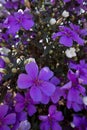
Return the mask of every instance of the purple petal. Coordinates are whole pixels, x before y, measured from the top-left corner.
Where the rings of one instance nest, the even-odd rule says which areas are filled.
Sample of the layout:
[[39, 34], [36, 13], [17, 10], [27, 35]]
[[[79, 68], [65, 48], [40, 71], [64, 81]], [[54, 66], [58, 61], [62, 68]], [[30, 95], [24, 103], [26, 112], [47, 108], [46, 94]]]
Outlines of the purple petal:
[[33, 101], [37, 102], [41, 101], [42, 97], [42, 95], [40, 89], [37, 87], [32, 87], [30, 90], [30, 95], [33, 100]]
[[52, 117], [57, 121], [62, 121], [64, 118], [61, 111], [56, 111], [53, 115]]
[[20, 74], [18, 78], [17, 84], [18, 86], [18, 88], [23, 89], [29, 88], [32, 84], [30, 77], [26, 74]]
[[24, 97], [19, 93], [18, 92], [15, 98], [16, 102], [19, 103], [17, 102], [23, 103], [24, 101]]
[[53, 72], [47, 67], [43, 67], [45, 68], [42, 68], [39, 74], [39, 79], [48, 81], [53, 75]]
[[2, 118], [6, 115], [8, 110], [8, 106], [6, 105], [0, 105], [0, 118]]
[[41, 103], [44, 104], [48, 104], [48, 103], [50, 99], [50, 98], [43, 93], [42, 94], [42, 98]]
[[77, 103], [73, 103], [72, 106], [75, 112], [81, 111], [82, 107], [78, 104]]
[[15, 111], [17, 112], [21, 112], [22, 110], [23, 112], [24, 106], [25, 108], [24, 103], [17, 103], [15, 106]]
[[57, 37], [62, 35], [62, 32], [57, 32], [59, 33], [56, 33], [52, 35], [52, 39], [55, 40]]
[[48, 120], [48, 116], [44, 115], [45, 116], [39, 116], [39, 120], [43, 121], [47, 121]]
[[28, 106], [28, 112], [29, 116], [32, 116], [35, 112], [36, 114], [36, 107], [34, 105], [30, 104]]
[[27, 119], [27, 112], [23, 112], [25, 111], [21, 112], [18, 112], [16, 116], [17, 121], [23, 121]]
[[67, 83], [62, 87], [60, 88], [63, 90], [69, 90], [72, 86], [72, 82], [71, 81]]
[[16, 119], [16, 114], [12, 113], [10, 114], [8, 114], [4, 119], [5, 124], [10, 125], [15, 123]]
[[60, 82], [60, 80], [55, 76], [49, 81], [55, 85], [58, 85]]
[[51, 96], [54, 92], [56, 88], [55, 85], [51, 84], [53, 83], [47, 82], [43, 82], [41, 86], [40, 87], [41, 91], [48, 96]]
[[28, 73], [31, 78], [35, 79], [37, 77], [38, 73], [38, 67], [36, 63], [34, 62], [30, 62], [32, 63], [26, 64], [25, 68], [27, 73]]
[[59, 88], [56, 88], [55, 92], [52, 94], [51, 99], [53, 103], [57, 103], [59, 101], [60, 97], [64, 95], [63, 91]]
[[0, 127], [0, 130], [10, 130], [10, 128], [6, 125], [2, 125], [4, 126]]
[[57, 123], [59, 122], [53, 122], [52, 126], [52, 130], [62, 130], [61, 126]]
[[40, 130], [50, 130], [50, 126], [49, 122], [42, 122], [40, 125]]
[[57, 109], [55, 105], [51, 105], [49, 108], [49, 114], [51, 115], [55, 113]]
[[20, 27], [20, 25], [18, 24], [14, 25], [10, 25], [12, 26], [8, 29], [8, 33], [11, 34], [15, 34], [19, 31]]
[[76, 101], [77, 99], [77, 102], [80, 98], [79, 97], [80, 95], [78, 94], [80, 94], [78, 90], [72, 88], [72, 89], [69, 90], [68, 97], [67, 97], [69, 101]]
[[74, 116], [73, 120], [73, 124], [74, 122], [75, 126], [79, 127], [77, 126], [80, 126], [81, 122], [81, 117], [77, 116]]
[[33, 20], [31, 20], [23, 19], [22, 25], [24, 29], [29, 30], [34, 24]]
[[74, 41], [70, 38], [65, 36], [62, 36], [59, 41], [59, 42], [65, 46], [70, 47], [72, 46], [73, 42]]
[[70, 109], [72, 104], [72, 102], [71, 101], [67, 101], [67, 108]]
[[84, 40], [83, 39], [78, 36], [80, 35], [76, 35], [74, 41], [76, 41], [78, 44], [83, 45], [84, 45]]

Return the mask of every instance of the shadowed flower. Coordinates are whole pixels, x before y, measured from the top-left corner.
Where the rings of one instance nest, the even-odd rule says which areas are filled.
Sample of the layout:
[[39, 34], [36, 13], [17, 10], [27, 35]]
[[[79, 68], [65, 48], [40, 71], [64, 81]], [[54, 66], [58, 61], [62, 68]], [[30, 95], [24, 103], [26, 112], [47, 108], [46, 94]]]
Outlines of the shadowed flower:
[[87, 130], [87, 118], [83, 116], [83, 117], [75, 115], [73, 117], [73, 122], [72, 123], [75, 128], [78, 128], [75, 130]]
[[68, 74], [68, 78], [70, 81], [62, 87], [61, 88], [62, 90], [66, 90], [64, 91], [68, 93], [66, 94], [67, 96], [66, 95], [67, 99], [67, 105], [68, 109], [72, 108], [75, 110], [73, 111], [77, 111], [76, 112], [81, 110], [82, 108], [83, 110], [83, 103], [82, 96], [85, 96], [86, 93], [84, 92], [86, 92], [84, 87], [80, 85], [81, 79], [77, 76], [79, 76], [78, 73], [74, 73], [71, 71], [69, 71]]
[[16, 102], [15, 107], [15, 111], [17, 112], [21, 112], [25, 109], [28, 113], [29, 116], [32, 116], [36, 111], [35, 103], [33, 101], [30, 96], [29, 92], [28, 91], [25, 95], [25, 97], [23, 96], [19, 93], [18, 92], [15, 98]]
[[8, 110], [8, 106], [6, 105], [0, 105], [0, 130], [10, 130], [10, 127], [7, 125], [11, 125], [15, 123], [16, 119], [16, 114], [14, 113], [7, 114]]
[[60, 127], [59, 122], [63, 120], [63, 116], [61, 111], [57, 111], [57, 109], [55, 105], [52, 105], [49, 107], [49, 111], [48, 115], [43, 115], [39, 116], [39, 119], [42, 121], [40, 125], [40, 130], [51, 130], [49, 129], [54, 130], [62, 130], [61, 125]]
[[79, 33], [78, 35], [73, 29], [72, 31], [69, 27], [63, 26], [60, 27], [60, 32], [58, 32], [52, 35], [52, 39], [54, 40], [58, 37], [60, 37], [59, 42], [59, 43], [65, 45], [63, 46], [71, 47], [72, 46], [74, 41], [78, 43], [80, 45], [84, 45], [84, 41], [81, 37], [80, 39]]

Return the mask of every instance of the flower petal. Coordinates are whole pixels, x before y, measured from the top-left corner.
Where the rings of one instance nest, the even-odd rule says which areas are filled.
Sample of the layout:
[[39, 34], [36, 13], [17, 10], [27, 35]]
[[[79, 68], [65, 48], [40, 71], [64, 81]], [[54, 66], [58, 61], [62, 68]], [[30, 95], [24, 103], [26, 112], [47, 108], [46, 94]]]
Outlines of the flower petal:
[[0, 127], [0, 130], [10, 130], [10, 128], [6, 125], [2, 125], [4, 126]]
[[37, 77], [38, 73], [38, 67], [36, 63], [34, 62], [30, 62], [32, 63], [26, 64], [25, 68], [27, 73], [28, 73], [30, 77], [34, 79], [35, 78]]
[[51, 84], [53, 83], [47, 82], [43, 82], [41, 86], [40, 87], [41, 91], [48, 96], [51, 96], [54, 92], [56, 88], [55, 85]]
[[8, 110], [8, 106], [6, 105], [0, 105], [0, 118], [2, 118], [6, 115]]
[[65, 46], [70, 47], [72, 46], [73, 42], [74, 41], [70, 38], [65, 36], [62, 36], [59, 41], [59, 42]]
[[24, 106], [25, 108], [24, 103], [17, 103], [15, 106], [15, 111], [17, 112], [21, 112], [22, 110], [23, 112]]
[[34, 86], [34, 88], [33, 86], [30, 90], [30, 95], [33, 100], [33, 101], [37, 102], [41, 101], [42, 97], [42, 96], [41, 92], [39, 88]]
[[43, 67], [45, 68], [42, 68], [39, 74], [39, 79], [48, 81], [53, 75], [53, 72], [47, 67]]
[[53, 122], [52, 126], [52, 130], [62, 130], [61, 126], [57, 123], [59, 122]]
[[36, 114], [36, 107], [34, 105], [30, 104], [28, 106], [28, 112], [29, 116], [32, 116], [35, 112]]
[[10, 125], [15, 123], [16, 121], [16, 114], [14, 113], [10, 113], [12, 114], [8, 114], [4, 119], [5, 124]]
[[30, 77], [26, 74], [20, 74], [17, 81], [18, 88], [23, 89], [29, 88], [32, 84]]

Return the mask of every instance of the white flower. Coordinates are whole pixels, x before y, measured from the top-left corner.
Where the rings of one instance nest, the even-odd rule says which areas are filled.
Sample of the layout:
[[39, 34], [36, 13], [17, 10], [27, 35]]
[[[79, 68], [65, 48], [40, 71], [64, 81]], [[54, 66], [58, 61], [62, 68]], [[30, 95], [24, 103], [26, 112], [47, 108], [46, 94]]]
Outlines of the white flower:
[[76, 51], [74, 47], [70, 47], [72, 48], [66, 50], [65, 53], [68, 58], [71, 58], [76, 56]]
[[29, 130], [31, 126], [30, 123], [30, 121], [29, 123], [26, 119], [25, 121], [22, 121], [19, 125], [18, 129], [16, 130]]
[[75, 125], [72, 121], [70, 124], [72, 128], [75, 128]]
[[87, 104], [87, 96], [83, 97], [83, 102], [86, 106]]
[[50, 20], [50, 24], [53, 25], [56, 23], [56, 19], [55, 18], [51, 18]]
[[0, 53], [3, 55], [8, 55], [8, 54], [11, 50], [5, 47], [1, 47], [0, 49]]
[[64, 10], [62, 14], [62, 16], [66, 18], [69, 17], [69, 12], [65, 10]]

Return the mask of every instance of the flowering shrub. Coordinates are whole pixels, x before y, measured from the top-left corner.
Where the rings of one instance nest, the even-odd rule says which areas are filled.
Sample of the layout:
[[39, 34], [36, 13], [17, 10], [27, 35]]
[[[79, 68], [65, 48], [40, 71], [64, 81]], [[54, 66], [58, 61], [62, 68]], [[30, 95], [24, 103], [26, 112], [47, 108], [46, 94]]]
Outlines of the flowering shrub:
[[0, 0], [0, 130], [87, 130], [87, 0]]

